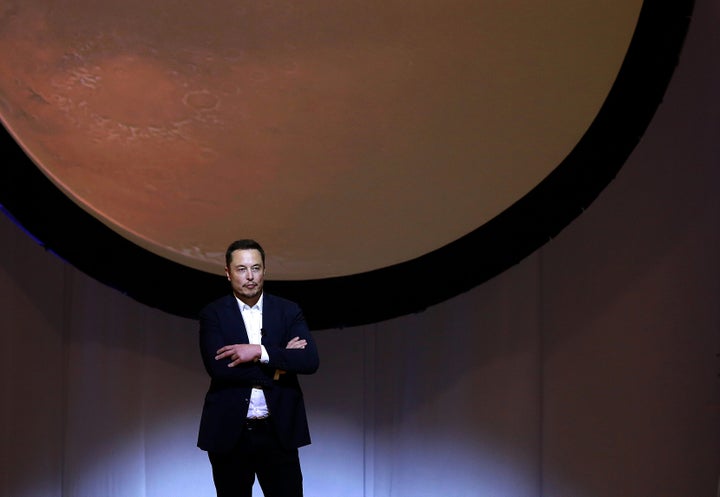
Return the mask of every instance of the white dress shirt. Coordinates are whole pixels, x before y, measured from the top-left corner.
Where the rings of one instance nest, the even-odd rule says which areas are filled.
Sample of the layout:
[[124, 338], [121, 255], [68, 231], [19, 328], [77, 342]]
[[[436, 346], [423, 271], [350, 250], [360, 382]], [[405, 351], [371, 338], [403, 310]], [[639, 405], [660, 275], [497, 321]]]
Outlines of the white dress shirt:
[[[257, 302], [252, 308], [237, 298], [242, 315], [250, 344], [261, 344], [261, 357], [259, 361], [266, 363], [270, 360], [265, 348], [261, 343], [262, 337], [262, 320], [263, 294]], [[252, 388], [247, 418], [260, 418], [268, 416], [269, 412], [263, 390], [259, 388]]]

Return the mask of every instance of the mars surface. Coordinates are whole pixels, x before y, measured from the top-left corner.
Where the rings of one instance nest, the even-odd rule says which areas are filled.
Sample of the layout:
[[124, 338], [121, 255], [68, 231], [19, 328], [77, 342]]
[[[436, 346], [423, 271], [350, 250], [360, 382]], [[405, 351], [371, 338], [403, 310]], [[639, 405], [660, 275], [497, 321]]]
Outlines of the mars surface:
[[148, 250], [196, 269], [221, 274], [225, 246], [235, 238], [253, 237], [268, 249], [269, 277], [293, 280], [354, 274], [412, 259], [457, 239], [496, 216], [546, 177], [571, 151], [595, 117], [615, 79], [632, 36], [642, 2], [622, 0], [606, 2], [499, 2], [472, 0], [407, 2], [327, 1], [129, 1], [0, 1], [0, 114], [3, 123], [36, 164], [66, 195], [115, 231]]

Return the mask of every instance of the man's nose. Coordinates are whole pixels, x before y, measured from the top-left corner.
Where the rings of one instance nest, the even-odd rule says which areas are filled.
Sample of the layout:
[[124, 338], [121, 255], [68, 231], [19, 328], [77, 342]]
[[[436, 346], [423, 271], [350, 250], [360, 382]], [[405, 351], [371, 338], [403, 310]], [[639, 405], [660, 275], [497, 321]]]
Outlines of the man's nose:
[[247, 270], [247, 274], [246, 276], [248, 280], [253, 280], [254, 278], [254, 273], [251, 268]]

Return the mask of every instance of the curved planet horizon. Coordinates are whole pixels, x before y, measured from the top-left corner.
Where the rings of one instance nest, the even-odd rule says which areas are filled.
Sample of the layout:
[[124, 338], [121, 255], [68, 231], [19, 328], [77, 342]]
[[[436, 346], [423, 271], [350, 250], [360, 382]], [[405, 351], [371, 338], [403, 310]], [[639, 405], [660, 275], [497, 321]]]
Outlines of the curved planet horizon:
[[[644, 132], [662, 98], [682, 48], [693, 2], [626, 1], [571, 10], [569, 0], [522, 12], [467, 0], [444, 8], [438, 1], [410, 14], [394, 3], [368, 10], [352, 3], [335, 9], [277, 1], [262, 8], [250, 3], [219, 5], [200, 15], [180, 5], [123, 5], [75, 0], [61, 13], [45, 0], [28, 3], [11, 3], [0, 11], [0, 108], [0, 144], [9, 159], [0, 179], [0, 203], [5, 211], [44, 246], [89, 275], [143, 303], [180, 316], [194, 317], [202, 304], [228, 290], [222, 272], [224, 248], [234, 238], [255, 237], [268, 249], [268, 290], [300, 302], [313, 329], [338, 328], [375, 322], [422, 310], [476, 286], [511, 267], [551, 239], [588, 207], [618, 172]], [[420, 284], [428, 273], [450, 262], [455, 269], [433, 288]]]

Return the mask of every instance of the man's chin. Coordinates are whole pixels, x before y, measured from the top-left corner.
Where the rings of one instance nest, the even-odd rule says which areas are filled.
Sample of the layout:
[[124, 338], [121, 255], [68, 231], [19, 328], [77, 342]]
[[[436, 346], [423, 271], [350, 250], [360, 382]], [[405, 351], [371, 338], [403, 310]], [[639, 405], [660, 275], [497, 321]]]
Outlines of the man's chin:
[[247, 298], [253, 298], [259, 296], [263, 288], [259, 287], [255, 287], [257, 288], [251, 289], [243, 288], [239, 295], [242, 297]]

